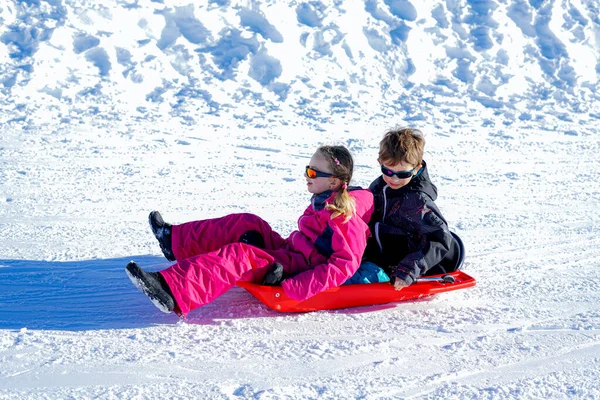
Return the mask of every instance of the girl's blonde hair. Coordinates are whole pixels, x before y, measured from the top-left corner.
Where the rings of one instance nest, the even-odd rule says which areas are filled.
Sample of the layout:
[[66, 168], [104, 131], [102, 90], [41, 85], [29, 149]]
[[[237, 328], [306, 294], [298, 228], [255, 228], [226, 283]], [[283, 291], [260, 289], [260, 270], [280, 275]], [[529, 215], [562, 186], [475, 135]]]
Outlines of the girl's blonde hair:
[[354, 163], [351, 153], [343, 146], [320, 146], [317, 151], [321, 153], [328, 162], [333, 173], [334, 177], [338, 178], [342, 181], [342, 185], [336, 194], [332, 203], [326, 205], [326, 209], [333, 211], [331, 218], [335, 218], [341, 215], [345, 217], [344, 223], [348, 221], [355, 213], [356, 206], [354, 198], [348, 193], [348, 186], [352, 178]]

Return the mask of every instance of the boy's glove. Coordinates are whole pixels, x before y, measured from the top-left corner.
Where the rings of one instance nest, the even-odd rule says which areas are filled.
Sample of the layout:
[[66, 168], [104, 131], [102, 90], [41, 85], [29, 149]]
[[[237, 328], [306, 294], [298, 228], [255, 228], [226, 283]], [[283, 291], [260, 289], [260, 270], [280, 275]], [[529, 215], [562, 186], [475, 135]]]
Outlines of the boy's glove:
[[390, 279], [390, 283], [394, 286], [395, 290], [400, 290], [405, 287], [409, 286], [409, 283], [395, 276], [391, 276]]
[[410, 275], [403, 272], [403, 270], [396, 265], [388, 266], [388, 273], [390, 277], [390, 282], [396, 290], [400, 290], [403, 288], [408, 286], [414, 282]]

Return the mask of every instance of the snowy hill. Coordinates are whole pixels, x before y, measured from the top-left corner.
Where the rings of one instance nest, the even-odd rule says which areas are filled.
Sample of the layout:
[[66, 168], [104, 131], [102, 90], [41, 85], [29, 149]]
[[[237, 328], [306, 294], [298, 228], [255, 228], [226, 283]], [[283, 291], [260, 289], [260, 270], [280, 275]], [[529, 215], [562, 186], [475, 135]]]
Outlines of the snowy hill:
[[[193, 2], [145, 1], [8, 0], [0, 4], [0, 399], [132, 398], [249, 399], [598, 399], [600, 375], [600, 156], [598, 81], [600, 74], [600, 4], [595, 0], [473, 0], [417, 1], [410, 0]], [[157, 208], [172, 224], [246, 211], [260, 215], [284, 236], [294, 229], [309, 200], [302, 170], [319, 144], [344, 143], [355, 155], [354, 184], [366, 186], [380, 174], [376, 160], [378, 143], [385, 129], [397, 124], [410, 124], [424, 130], [429, 174], [439, 190], [438, 207], [466, 245], [465, 271], [477, 279], [477, 286], [419, 301], [305, 314], [281, 314], [266, 308], [241, 288], [232, 289], [212, 303], [190, 313], [186, 322], [158, 311], [128, 280], [123, 268], [130, 259], [154, 271], [168, 267], [147, 224], [148, 212]]]
[[[570, 113], [577, 113], [577, 122], [600, 120], [597, 91], [600, 71], [600, 5], [593, 1], [508, 1], [478, 0], [413, 2], [406, 0], [331, 1], [248, 1], [168, 2], [58, 0], [50, 1], [16, 1], [0, 6], [0, 90], [3, 122], [77, 121], [88, 114], [106, 120], [127, 118], [142, 119], [175, 117], [189, 124], [206, 120], [218, 125], [223, 116], [238, 119], [239, 126], [264, 127], [301, 121], [319, 129], [323, 124], [340, 120], [363, 121], [385, 116], [406, 121], [459, 122], [462, 115], [478, 118], [488, 126], [498, 119], [507, 126], [519, 121], [543, 121], [552, 129], [569, 129]], [[248, 109], [243, 114], [237, 111], [241, 103]]]

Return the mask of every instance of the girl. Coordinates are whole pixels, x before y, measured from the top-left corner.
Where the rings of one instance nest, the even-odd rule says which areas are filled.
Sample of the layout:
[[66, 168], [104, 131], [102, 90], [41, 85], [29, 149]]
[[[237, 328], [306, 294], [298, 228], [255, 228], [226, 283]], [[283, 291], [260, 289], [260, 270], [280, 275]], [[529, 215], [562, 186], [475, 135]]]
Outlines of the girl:
[[172, 225], [165, 223], [158, 212], [152, 212], [149, 217], [152, 229], [166, 258], [177, 263], [160, 272], [145, 272], [133, 261], [128, 264], [126, 270], [132, 282], [164, 312], [174, 311], [183, 318], [192, 310], [210, 302], [231, 288], [239, 281], [263, 282], [263, 284], [280, 284], [290, 298], [301, 301], [329, 288], [340, 286], [358, 270], [369, 233], [368, 222], [373, 210], [373, 195], [367, 190], [348, 186], [353, 174], [353, 158], [344, 146], [322, 146], [313, 155], [305, 171], [307, 190], [313, 194], [310, 205], [298, 221], [298, 229], [285, 239], [271, 229], [267, 222], [253, 214], [234, 214], [219, 218]]

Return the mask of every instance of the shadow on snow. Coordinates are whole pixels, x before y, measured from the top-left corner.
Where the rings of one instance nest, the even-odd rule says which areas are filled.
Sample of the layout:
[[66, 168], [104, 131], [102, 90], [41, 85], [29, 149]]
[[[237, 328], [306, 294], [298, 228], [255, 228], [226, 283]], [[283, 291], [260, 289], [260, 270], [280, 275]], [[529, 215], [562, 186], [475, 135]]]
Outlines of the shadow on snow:
[[[126, 276], [125, 267], [130, 258], [119, 258], [68, 262], [55, 262], [20, 260], [0, 260], [0, 329], [17, 329], [72, 330], [121, 329], [145, 327], [160, 324], [175, 324], [180, 319], [173, 314], [164, 314], [154, 307], [147, 297], [140, 293]], [[194, 324], [220, 324], [222, 319], [279, 316], [283, 315], [267, 309], [243, 289], [235, 287], [213, 302], [191, 313], [186, 322]], [[148, 270], [159, 270], [168, 267], [169, 263], [160, 257], [148, 256], [135, 256], [135, 261]]]

